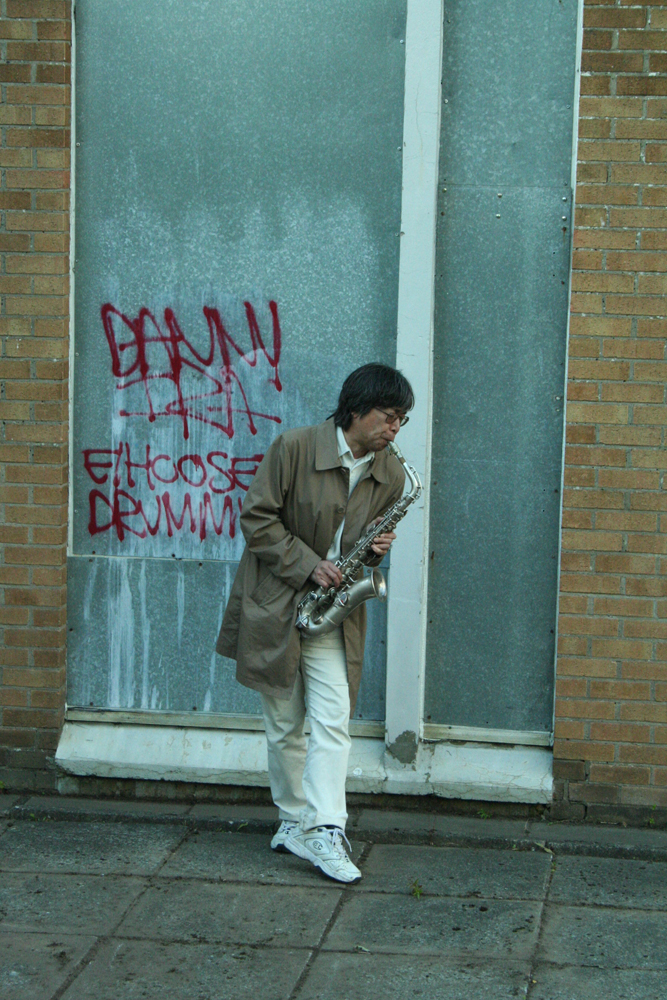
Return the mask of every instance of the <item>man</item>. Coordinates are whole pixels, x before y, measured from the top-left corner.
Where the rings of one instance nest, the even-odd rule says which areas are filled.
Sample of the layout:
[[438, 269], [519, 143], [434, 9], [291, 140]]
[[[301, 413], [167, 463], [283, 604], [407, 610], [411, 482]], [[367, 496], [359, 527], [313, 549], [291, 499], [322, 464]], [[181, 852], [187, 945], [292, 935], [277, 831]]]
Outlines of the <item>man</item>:
[[[384, 450], [397, 434], [414, 402], [413, 391], [404, 376], [393, 368], [373, 362], [356, 370], [344, 382], [335, 414], [321, 425], [289, 431], [276, 438], [260, 465], [245, 499], [240, 520], [246, 546], [235, 578], [216, 648], [219, 653], [237, 660], [237, 680], [261, 693], [267, 741], [270, 786], [282, 822], [270, 845], [275, 850], [287, 850], [310, 861], [331, 878], [344, 882], [357, 882], [362, 875], [346, 853], [343, 841], [346, 820], [345, 783], [350, 743], [348, 728], [361, 680], [366, 620], [365, 604], [358, 606], [335, 631], [320, 637], [303, 637], [294, 625], [299, 601], [314, 586], [339, 586], [342, 575], [335, 564], [403, 493], [404, 475], [400, 462]], [[388, 551], [395, 536], [392, 532], [377, 536], [368, 565], [377, 565]], [[303, 730], [306, 708], [311, 728], [307, 749]]]

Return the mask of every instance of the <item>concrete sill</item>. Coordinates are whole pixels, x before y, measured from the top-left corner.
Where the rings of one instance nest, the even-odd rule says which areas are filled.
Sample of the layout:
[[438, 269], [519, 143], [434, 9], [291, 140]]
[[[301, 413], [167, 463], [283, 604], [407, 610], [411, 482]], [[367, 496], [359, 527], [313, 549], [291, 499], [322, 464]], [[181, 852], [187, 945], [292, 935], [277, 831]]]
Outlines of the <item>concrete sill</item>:
[[[178, 781], [259, 786], [268, 786], [266, 747], [263, 733], [251, 731], [66, 721], [56, 754], [56, 763], [68, 774], [129, 779]], [[414, 764], [402, 765], [386, 752], [384, 740], [353, 736], [346, 786], [349, 792], [424, 795], [433, 794], [446, 798], [507, 802], [548, 803], [552, 796], [552, 753], [546, 748], [529, 746], [503, 747], [469, 743], [420, 744]]]

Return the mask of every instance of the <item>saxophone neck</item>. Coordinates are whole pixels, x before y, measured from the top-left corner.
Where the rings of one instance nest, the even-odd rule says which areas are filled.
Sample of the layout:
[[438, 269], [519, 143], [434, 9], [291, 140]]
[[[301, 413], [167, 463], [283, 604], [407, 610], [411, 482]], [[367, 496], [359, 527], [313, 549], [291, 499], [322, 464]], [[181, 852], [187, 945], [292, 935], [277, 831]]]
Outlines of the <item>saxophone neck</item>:
[[387, 446], [387, 451], [395, 457], [396, 457], [403, 467], [410, 482], [410, 487], [405, 497], [410, 497], [410, 502], [418, 498], [422, 491], [422, 483], [416, 469], [407, 463], [399, 448], [394, 442], [390, 442]]
[[422, 485], [416, 470], [406, 462], [397, 446], [392, 441], [387, 447], [391, 454], [395, 455], [402, 464], [411, 483], [410, 490], [397, 500], [391, 508], [386, 511], [378, 524], [368, 529], [346, 556], [340, 558], [337, 562], [338, 567], [343, 571], [344, 576], [348, 578], [362, 566], [364, 558], [374, 540], [377, 535], [393, 528], [405, 514], [409, 505], [418, 498], [422, 491]]

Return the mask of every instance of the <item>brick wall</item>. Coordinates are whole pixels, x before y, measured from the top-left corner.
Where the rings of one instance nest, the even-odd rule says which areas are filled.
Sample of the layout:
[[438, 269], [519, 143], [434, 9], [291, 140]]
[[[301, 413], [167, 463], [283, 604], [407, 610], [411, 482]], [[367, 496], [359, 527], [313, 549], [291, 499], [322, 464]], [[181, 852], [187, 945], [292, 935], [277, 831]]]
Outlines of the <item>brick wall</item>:
[[667, 514], [665, 430], [667, 423], [665, 399], [667, 306], [667, 3], [585, 2], [572, 295], [557, 689], [555, 771], [562, 815], [619, 816], [637, 806], [667, 807]]
[[52, 785], [52, 777], [44, 769], [45, 756], [53, 753], [62, 717], [65, 693], [65, 551], [67, 516], [67, 415], [69, 184], [70, 4], [64, 0], [1, 0], [0, 131], [0, 379], [1, 459], [0, 504], [0, 612], [2, 680], [0, 686], [0, 779], [9, 786], [40, 787]]

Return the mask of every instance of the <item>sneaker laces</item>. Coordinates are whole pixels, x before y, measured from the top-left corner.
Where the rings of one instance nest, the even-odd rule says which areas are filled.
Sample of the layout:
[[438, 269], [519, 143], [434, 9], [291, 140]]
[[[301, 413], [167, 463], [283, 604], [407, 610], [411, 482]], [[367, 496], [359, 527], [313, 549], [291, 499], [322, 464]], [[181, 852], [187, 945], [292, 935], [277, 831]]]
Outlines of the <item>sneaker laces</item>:
[[343, 830], [339, 828], [336, 828], [331, 831], [332, 837], [332, 845], [333, 849], [338, 855], [347, 859], [347, 853], [343, 844], [344, 840], [350, 852], [352, 850], [351, 845], [346, 835]]

